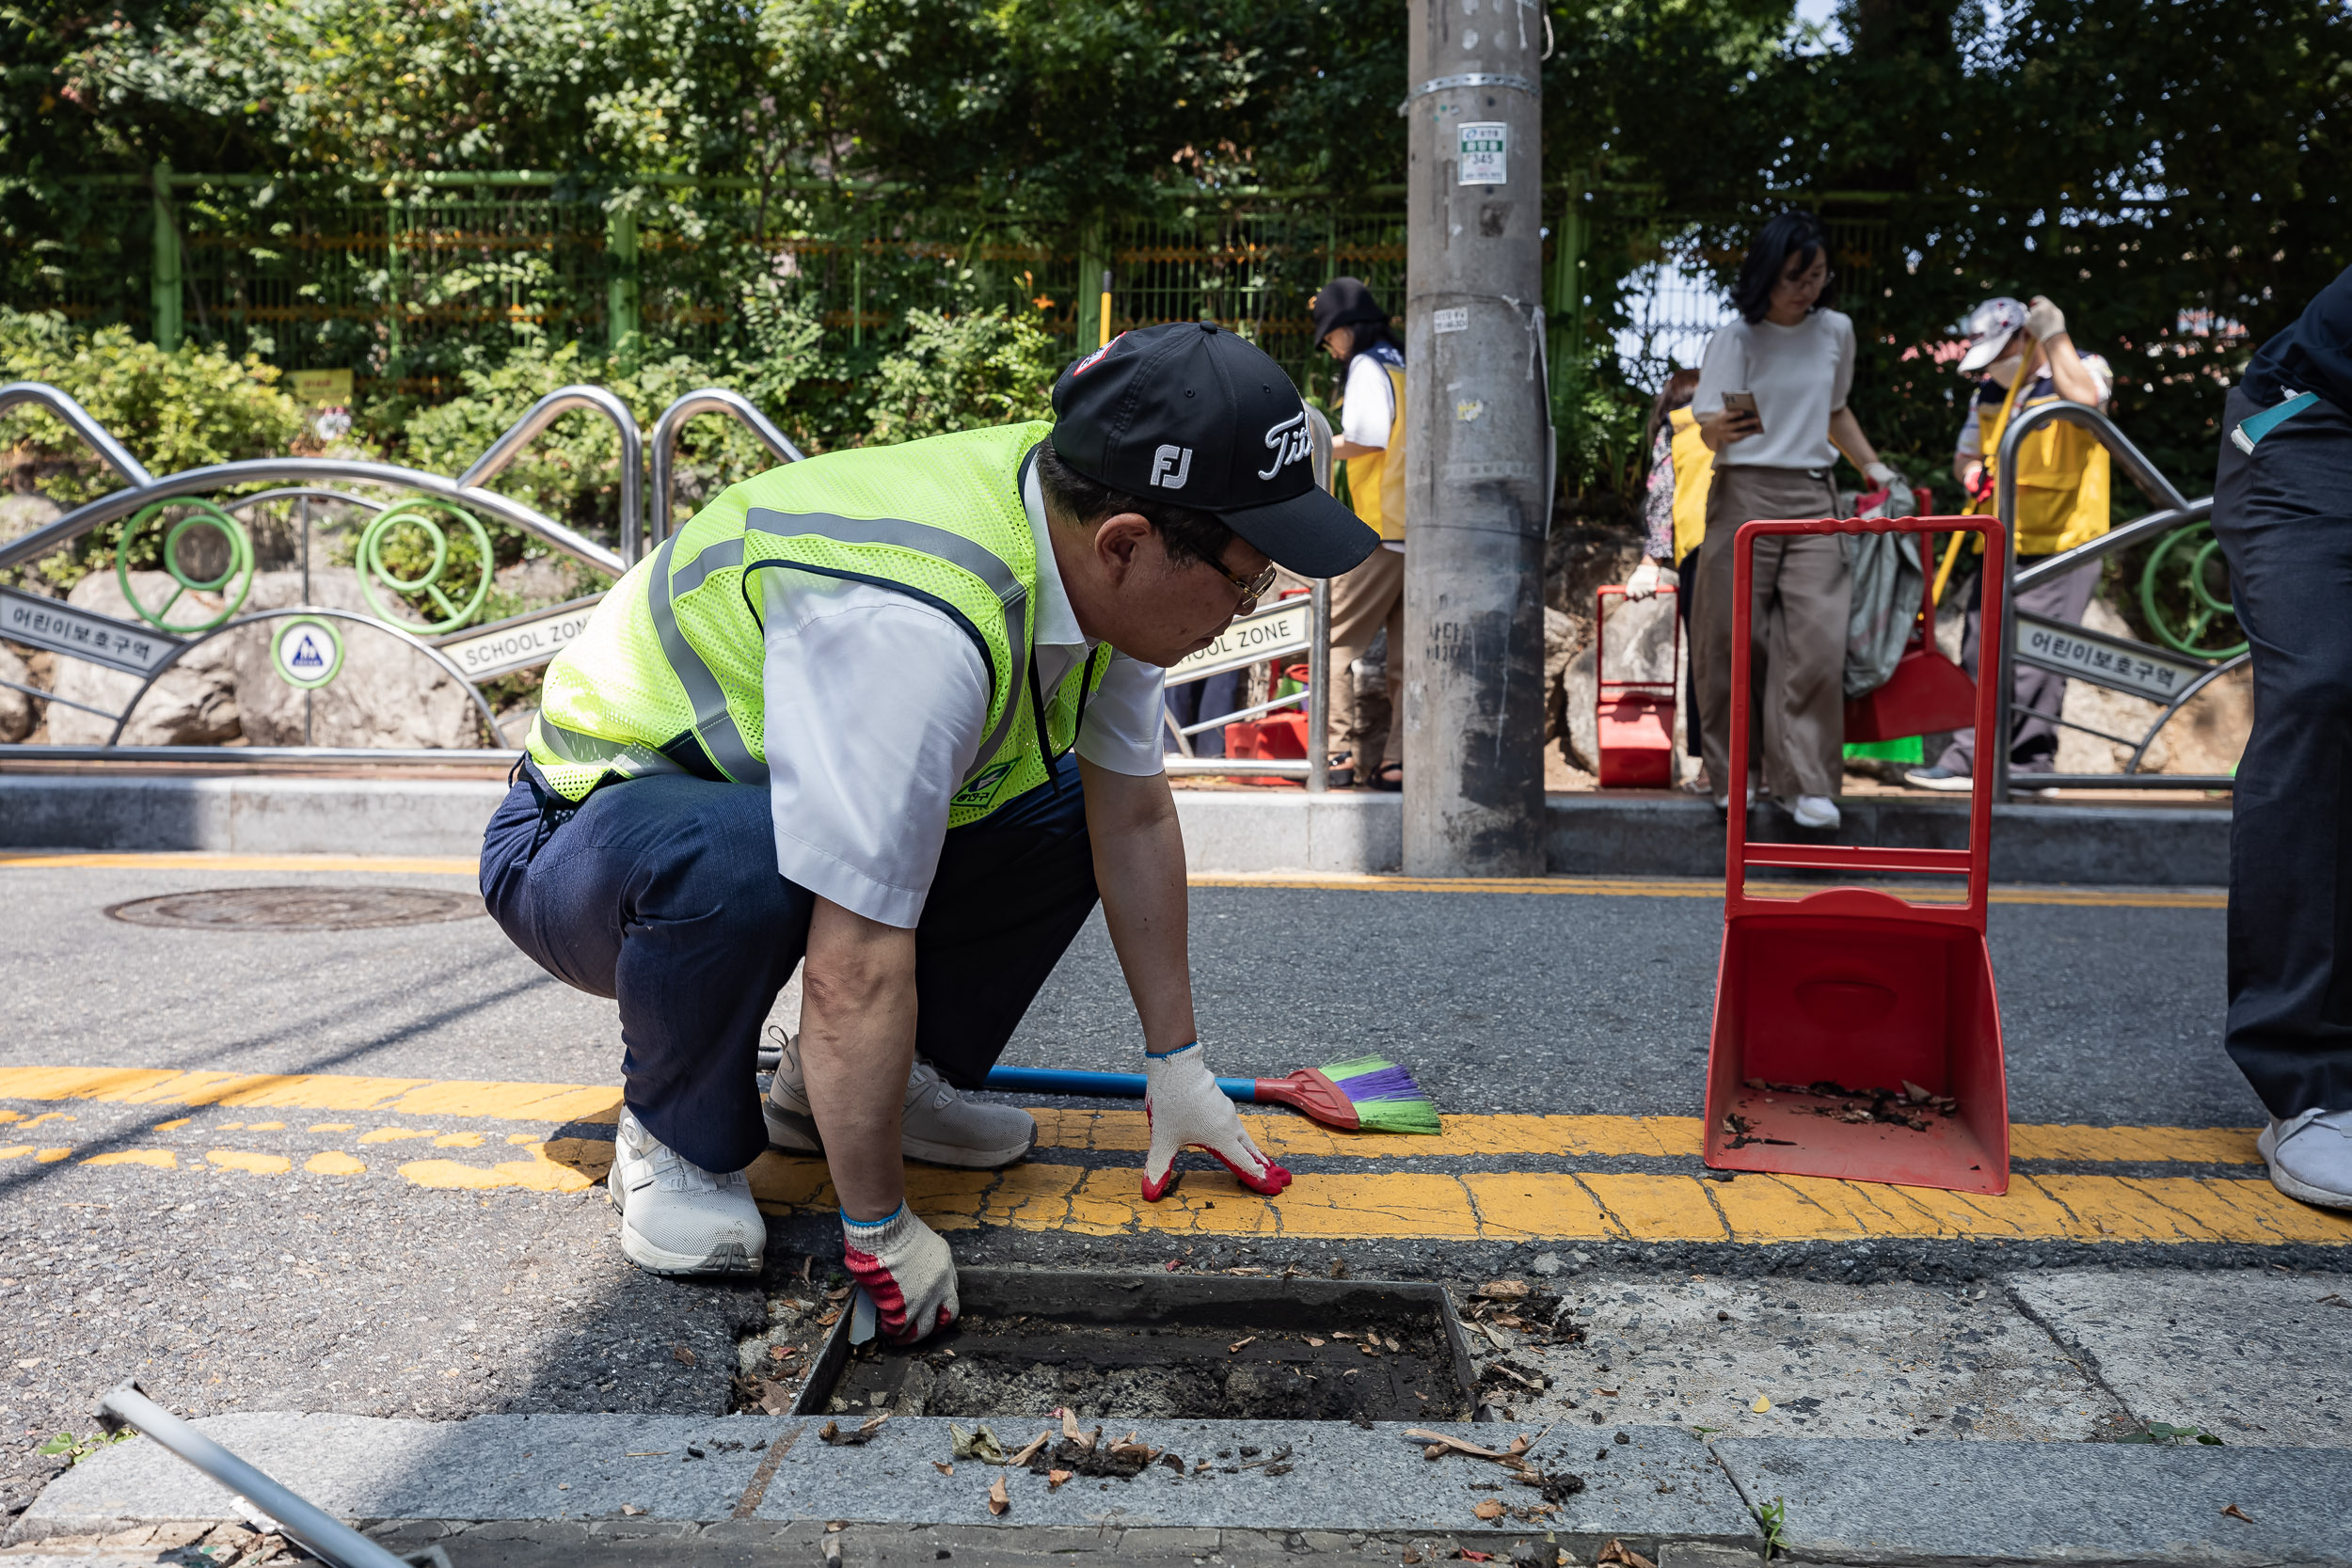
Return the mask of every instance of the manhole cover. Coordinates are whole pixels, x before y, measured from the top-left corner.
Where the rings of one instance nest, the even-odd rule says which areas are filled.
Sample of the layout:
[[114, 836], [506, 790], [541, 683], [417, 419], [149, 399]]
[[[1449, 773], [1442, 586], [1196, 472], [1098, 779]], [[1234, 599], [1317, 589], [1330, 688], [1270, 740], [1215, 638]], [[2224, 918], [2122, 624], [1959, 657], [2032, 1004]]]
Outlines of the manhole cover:
[[444, 922], [484, 914], [484, 906], [478, 894], [397, 887], [340, 888], [294, 886], [220, 889], [160, 895], [119, 904], [104, 911], [113, 919], [144, 926], [229, 930], [300, 930], [350, 929]]

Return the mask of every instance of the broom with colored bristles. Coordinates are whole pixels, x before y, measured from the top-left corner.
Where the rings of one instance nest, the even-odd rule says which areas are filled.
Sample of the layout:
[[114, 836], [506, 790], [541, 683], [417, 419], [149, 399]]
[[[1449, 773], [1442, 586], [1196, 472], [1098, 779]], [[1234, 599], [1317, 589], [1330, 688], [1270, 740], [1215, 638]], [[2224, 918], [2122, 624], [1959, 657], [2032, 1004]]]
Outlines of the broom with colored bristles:
[[[1349, 1131], [1437, 1134], [1441, 1131], [1438, 1110], [1406, 1068], [1376, 1056], [1366, 1056], [1271, 1079], [1218, 1077], [1216, 1084], [1226, 1096], [1243, 1103], [1285, 1103], [1324, 1124]], [[999, 1067], [988, 1073], [984, 1085], [992, 1090], [1091, 1097], [1144, 1098], [1147, 1081], [1145, 1074]]]

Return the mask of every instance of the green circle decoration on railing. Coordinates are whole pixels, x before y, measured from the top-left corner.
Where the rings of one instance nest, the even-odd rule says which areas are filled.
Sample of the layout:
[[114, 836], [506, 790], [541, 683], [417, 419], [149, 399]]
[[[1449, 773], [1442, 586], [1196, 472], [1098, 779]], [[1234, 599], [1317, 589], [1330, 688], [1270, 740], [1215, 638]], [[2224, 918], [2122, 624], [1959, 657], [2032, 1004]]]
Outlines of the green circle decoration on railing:
[[[238, 520], [210, 501], [189, 499], [154, 502], [138, 512], [124, 527], [116, 550], [118, 581], [126, 602], [142, 620], [163, 631], [181, 635], [206, 632], [223, 624], [236, 614], [251, 589], [256, 560], [249, 535]], [[161, 607], [151, 610], [133, 592], [129, 576], [130, 540], [150, 520], [171, 508], [185, 508], [189, 513], [168, 527], [160, 551], [163, 566], [177, 586]], [[207, 579], [195, 578], [180, 562], [177, 550], [184, 535], [197, 527], [218, 532], [229, 546], [229, 563], [219, 576]], [[183, 594], [190, 592], [224, 594], [224, 607], [210, 618], [188, 624], [172, 623], [166, 618]]]
[[[2140, 604], [2150, 625], [2163, 641], [2178, 652], [2207, 659], [2231, 658], [2248, 650], [2244, 640], [2223, 646], [2202, 646], [2216, 621], [2234, 618], [2233, 602], [2221, 596], [2212, 585], [2212, 573], [2217, 569], [2226, 586], [2228, 564], [2208, 523], [2199, 521], [2166, 534], [2149, 556], [2140, 577]], [[2168, 573], [2186, 589], [2189, 607], [2185, 617], [2178, 617], [2163, 604], [2163, 591]]]
[[[480, 610], [491, 586], [492, 546], [485, 529], [470, 513], [436, 499], [421, 498], [406, 500], [377, 514], [361, 535], [358, 554], [362, 592], [379, 618], [412, 630], [429, 634], [447, 633], [466, 625]], [[480, 562], [479, 578], [461, 606], [439, 584], [451, 556], [447, 527], [451, 519], [462, 523], [470, 532]], [[405, 525], [422, 531], [429, 543], [430, 560], [425, 571], [411, 579], [402, 578], [385, 564], [382, 553], [393, 529]], [[375, 593], [377, 580], [400, 594], [421, 594], [443, 617], [420, 625], [390, 613]]]

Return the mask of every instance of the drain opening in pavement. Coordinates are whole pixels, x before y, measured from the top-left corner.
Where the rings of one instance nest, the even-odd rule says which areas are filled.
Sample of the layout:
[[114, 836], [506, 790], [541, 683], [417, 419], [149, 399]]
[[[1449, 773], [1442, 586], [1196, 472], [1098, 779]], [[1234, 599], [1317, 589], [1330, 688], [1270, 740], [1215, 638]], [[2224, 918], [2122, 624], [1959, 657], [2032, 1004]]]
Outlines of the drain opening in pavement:
[[[966, 1269], [960, 1275], [961, 1320], [950, 1330], [909, 1348], [874, 1341], [851, 1350], [845, 1303], [825, 1339], [803, 1353], [813, 1361], [791, 1409], [806, 1415], [975, 1417], [1041, 1414], [1060, 1406], [1086, 1421], [1197, 1418], [1336, 1421], [1460, 1421], [1472, 1417], [1475, 1375], [1460, 1324], [1441, 1286], [1422, 1283]], [[744, 1367], [769, 1367], [773, 1350], [806, 1338], [811, 1320], [800, 1301], [779, 1296], [768, 1329], [743, 1341]], [[737, 1409], [763, 1410], [757, 1377], [738, 1382]]]
[[150, 896], [109, 907], [104, 912], [114, 919], [140, 926], [222, 930], [295, 930], [355, 929], [438, 923], [482, 915], [485, 910], [475, 893], [397, 887], [351, 887], [281, 886], [220, 889]]

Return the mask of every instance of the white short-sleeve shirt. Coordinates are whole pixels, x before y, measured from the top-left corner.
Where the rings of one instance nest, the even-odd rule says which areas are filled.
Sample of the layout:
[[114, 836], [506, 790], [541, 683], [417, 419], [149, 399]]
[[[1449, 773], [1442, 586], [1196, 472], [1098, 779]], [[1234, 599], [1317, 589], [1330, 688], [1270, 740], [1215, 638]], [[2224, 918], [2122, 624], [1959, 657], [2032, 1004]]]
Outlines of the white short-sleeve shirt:
[[[987, 663], [968, 634], [938, 608], [887, 588], [772, 568], [758, 572], [764, 616], [764, 734], [779, 872], [787, 879], [859, 915], [906, 929], [917, 926], [946, 836], [950, 801], [974, 766], [985, 736], [990, 689]], [[1160, 732], [1164, 671], [1112, 652], [1101, 687], [1088, 702], [1075, 748], [1082, 758], [1110, 771], [1143, 777], [1164, 772]], [[1032, 471], [1023, 493], [1040, 560], [1034, 635], [1040, 689], [1049, 692], [1096, 647], [1080, 630], [1056, 566], [1038, 482]]]

